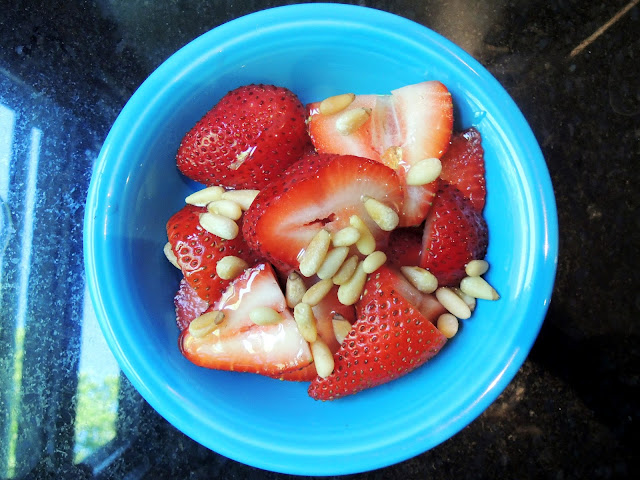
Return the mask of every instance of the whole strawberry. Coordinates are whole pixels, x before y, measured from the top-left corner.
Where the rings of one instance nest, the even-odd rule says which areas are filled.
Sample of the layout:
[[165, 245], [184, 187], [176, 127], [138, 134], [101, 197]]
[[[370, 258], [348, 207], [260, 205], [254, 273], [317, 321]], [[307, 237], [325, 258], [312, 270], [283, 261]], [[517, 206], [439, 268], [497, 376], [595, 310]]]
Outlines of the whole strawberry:
[[260, 189], [302, 156], [310, 141], [306, 132], [306, 110], [295, 94], [286, 88], [267, 85], [247, 85], [228, 92], [183, 138], [177, 154], [177, 166], [184, 175], [206, 185], [220, 184], [239, 189]]
[[482, 259], [486, 254], [488, 242], [488, 233], [486, 221], [469, 200], [455, 187], [443, 181], [426, 220], [422, 246], [422, 252], [419, 266], [428, 270], [435, 275], [440, 286], [456, 286], [465, 275], [465, 265], [473, 259]]

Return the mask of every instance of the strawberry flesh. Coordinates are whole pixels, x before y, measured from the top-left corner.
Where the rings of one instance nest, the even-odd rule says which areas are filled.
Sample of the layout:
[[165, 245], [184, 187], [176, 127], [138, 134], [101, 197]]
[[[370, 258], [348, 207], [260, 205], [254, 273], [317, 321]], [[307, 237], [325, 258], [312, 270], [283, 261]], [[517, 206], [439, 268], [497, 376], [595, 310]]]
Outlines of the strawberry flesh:
[[387, 264], [391, 266], [401, 267], [402, 266], [417, 266], [420, 262], [422, 246], [423, 229], [418, 227], [410, 227], [406, 228], [400, 228], [393, 231], [390, 236], [388, 245], [385, 251], [387, 258]]
[[176, 315], [176, 322], [180, 330], [183, 331], [188, 327], [192, 320], [199, 316], [207, 310], [209, 306], [208, 302], [200, 298], [196, 291], [190, 285], [183, 277], [180, 282], [178, 290], [174, 298], [174, 303]]

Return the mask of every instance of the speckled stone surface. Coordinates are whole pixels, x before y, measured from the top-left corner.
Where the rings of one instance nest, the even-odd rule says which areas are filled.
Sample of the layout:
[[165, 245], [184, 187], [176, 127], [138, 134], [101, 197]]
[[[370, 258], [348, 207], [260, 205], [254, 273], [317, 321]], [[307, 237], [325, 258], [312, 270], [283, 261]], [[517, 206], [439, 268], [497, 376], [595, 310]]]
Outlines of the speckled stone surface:
[[[263, 8], [290, 3], [269, 1], [0, 0], [0, 278], [0, 474], [3, 478], [196, 479], [291, 479], [296, 477], [257, 470], [217, 455], [187, 438], [154, 412], [119, 372], [97, 329], [85, 296], [82, 256], [82, 216], [92, 165], [117, 114], [147, 75], [172, 53], [197, 36], [226, 21]], [[637, 478], [639, 403], [638, 399], [640, 307], [640, 9], [638, 0], [497, 0], [489, 2], [466, 0], [380, 0], [353, 2], [403, 15], [444, 35], [481, 61], [507, 89], [528, 119], [545, 155], [556, 193], [560, 228], [560, 254], [553, 300], [540, 335], [527, 361], [505, 391], [480, 417], [454, 437], [422, 455], [390, 467], [344, 478], [363, 479], [468, 479], [521, 478], [582, 479]], [[91, 420], [103, 415], [108, 431], [92, 432]]]

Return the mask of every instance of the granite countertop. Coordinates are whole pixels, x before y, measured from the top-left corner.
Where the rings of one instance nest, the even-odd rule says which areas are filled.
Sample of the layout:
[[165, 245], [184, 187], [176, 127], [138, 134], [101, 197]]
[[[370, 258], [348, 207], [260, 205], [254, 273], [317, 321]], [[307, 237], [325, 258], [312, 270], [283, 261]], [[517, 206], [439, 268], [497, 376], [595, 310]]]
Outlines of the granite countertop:
[[[186, 438], [149, 407], [121, 373], [101, 335], [85, 290], [82, 256], [82, 220], [92, 166], [113, 121], [138, 86], [169, 55], [199, 35], [228, 20], [261, 9], [293, 2], [262, 1], [72, 0], [65, 2], [4, 0], [0, 9], [0, 350], [0, 477], [5, 478], [116, 478], [139, 479], [178, 478], [284, 479], [296, 477], [257, 470], [221, 456]], [[509, 386], [480, 417], [448, 441], [417, 457], [383, 469], [347, 477], [356, 479], [507, 478], [599, 479], [637, 477], [639, 341], [640, 287], [640, 9], [639, 0], [497, 0], [489, 2], [466, 0], [362, 0], [355, 3], [397, 13], [441, 33], [478, 59], [504, 85], [529, 121], [547, 161], [556, 194], [560, 229], [560, 255], [553, 299], [545, 323], [529, 357]]]

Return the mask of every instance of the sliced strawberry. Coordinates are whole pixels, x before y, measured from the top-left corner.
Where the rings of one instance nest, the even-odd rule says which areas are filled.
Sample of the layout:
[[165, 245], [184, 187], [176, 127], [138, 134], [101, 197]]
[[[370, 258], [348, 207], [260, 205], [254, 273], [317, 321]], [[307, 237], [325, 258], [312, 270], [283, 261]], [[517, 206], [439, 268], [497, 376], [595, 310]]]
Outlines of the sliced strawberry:
[[308, 245], [316, 233], [323, 228], [332, 233], [349, 225], [351, 215], [357, 215], [365, 222], [375, 238], [379, 249], [385, 245], [389, 234], [381, 229], [371, 218], [364, 207], [363, 198], [367, 196], [376, 199], [399, 212], [402, 205], [402, 192], [398, 178], [393, 170], [375, 161], [353, 156], [329, 155], [325, 154], [306, 157], [294, 165], [280, 178], [272, 182], [260, 192], [244, 215], [243, 234], [250, 246], [284, 272], [299, 267], [298, 256]]
[[439, 352], [447, 338], [432, 324], [445, 310], [432, 295], [419, 293], [396, 271], [384, 265], [367, 279], [363, 295], [357, 306], [357, 320], [341, 347], [334, 356], [335, 365], [333, 373], [326, 378], [316, 377], [309, 387], [309, 396], [319, 400], [330, 400], [352, 394], [390, 381], [406, 374], [425, 363]]
[[199, 220], [201, 214], [206, 212], [206, 208], [187, 205], [171, 217], [167, 224], [167, 233], [169, 241], [186, 280], [202, 299], [210, 303], [216, 301], [231, 281], [221, 279], [216, 272], [216, 263], [222, 258], [228, 255], [233, 255], [241, 258], [251, 265], [255, 263], [258, 259], [255, 253], [250, 250], [241, 235], [232, 240], [225, 240], [204, 230], [200, 225]]
[[422, 254], [419, 266], [429, 270], [437, 277], [439, 285], [456, 286], [465, 275], [464, 269], [466, 264], [473, 259], [482, 259], [486, 254], [488, 242], [488, 234], [486, 221], [482, 216], [455, 186], [443, 182], [427, 218], [423, 237]]
[[[260, 264], [252, 268], [248, 269], [229, 286], [221, 298], [210, 309], [224, 313], [224, 319], [218, 328], [203, 337], [197, 338], [190, 334], [188, 329], [184, 331], [180, 339], [181, 350], [185, 357], [197, 365], [213, 369], [255, 373], [271, 376], [278, 376], [284, 373], [299, 370], [312, 363], [312, 357], [308, 343], [301, 336], [271, 267], [267, 264]], [[255, 307], [271, 307], [282, 315], [282, 319], [279, 323], [268, 325], [256, 325], [250, 319], [249, 314]]]
[[297, 97], [289, 89], [268, 85], [250, 85], [240, 87], [226, 94], [183, 138], [177, 154], [177, 165], [181, 172], [192, 179], [207, 185], [220, 184], [229, 187], [259, 189], [278, 176], [290, 165], [299, 159], [309, 143], [306, 127], [306, 110]]
[[411, 227], [407, 228], [398, 228], [391, 233], [386, 251], [388, 265], [399, 267], [404, 266], [415, 266], [419, 265], [420, 261], [422, 245], [423, 229], [416, 227]]
[[337, 351], [340, 346], [334, 332], [333, 321], [336, 315], [343, 318], [353, 324], [356, 317], [354, 307], [343, 305], [338, 299], [337, 295], [338, 287], [334, 286], [318, 305], [312, 308], [317, 324], [318, 335], [327, 345], [332, 352]]
[[486, 193], [484, 159], [481, 134], [473, 127], [453, 135], [449, 149], [441, 158], [442, 168], [440, 178], [457, 187], [465, 197], [470, 200], [477, 211], [482, 211], [484, 206]]
[[176, 321], [179, 328], [182, 331], [188, 327], [192, 320], [199, 316], [207, 310], [209, 303], [199, 297], [197, 293], [183, 277], [180, 282], [178, 290], [174, 298], [174, 303], [176, 315]]

